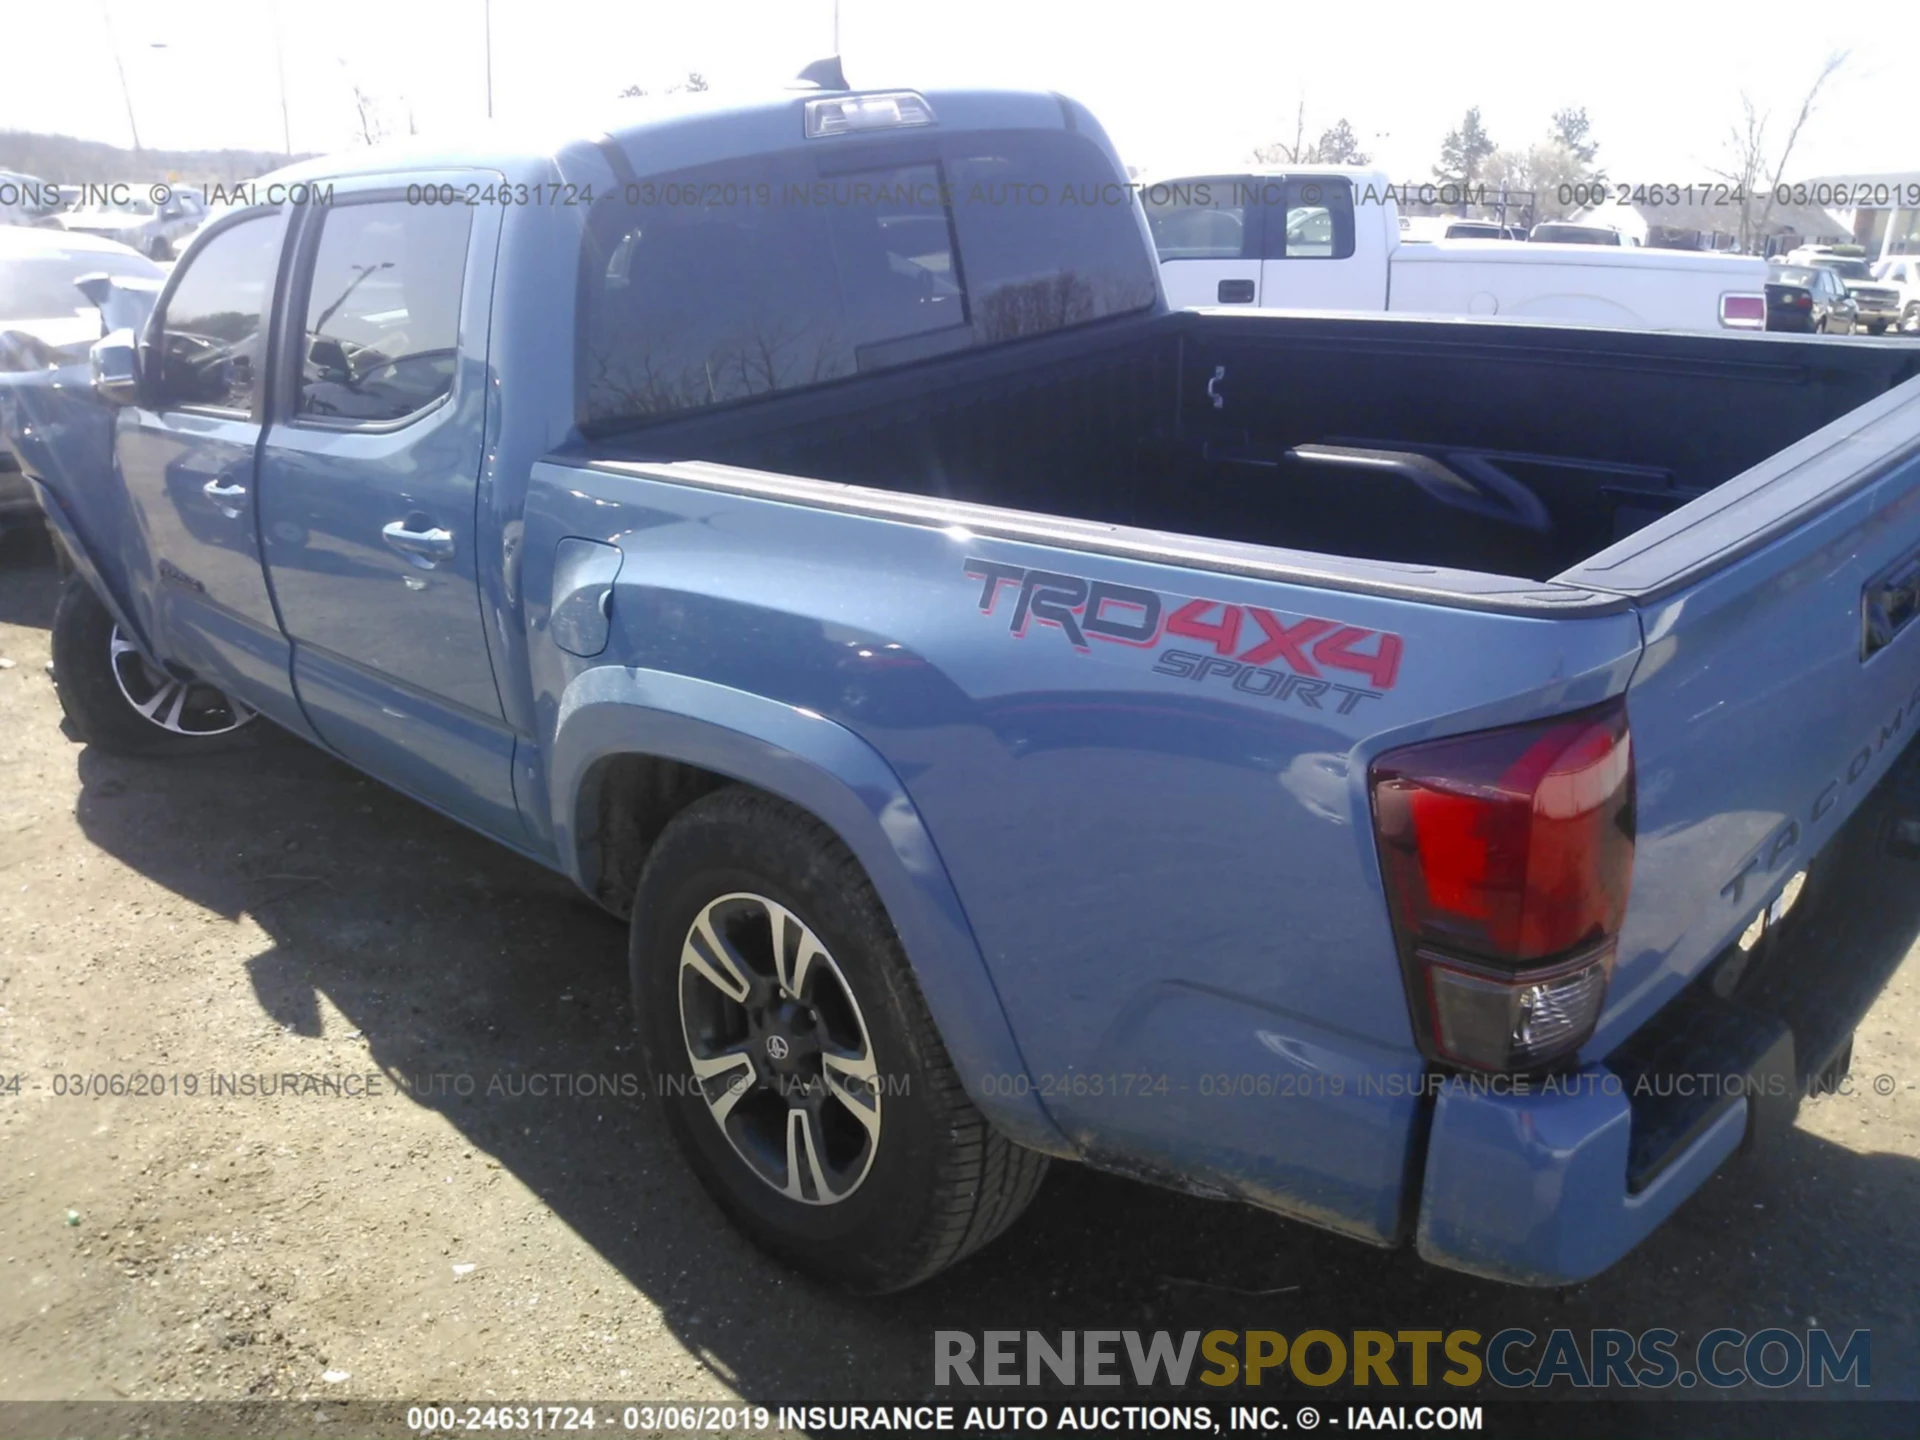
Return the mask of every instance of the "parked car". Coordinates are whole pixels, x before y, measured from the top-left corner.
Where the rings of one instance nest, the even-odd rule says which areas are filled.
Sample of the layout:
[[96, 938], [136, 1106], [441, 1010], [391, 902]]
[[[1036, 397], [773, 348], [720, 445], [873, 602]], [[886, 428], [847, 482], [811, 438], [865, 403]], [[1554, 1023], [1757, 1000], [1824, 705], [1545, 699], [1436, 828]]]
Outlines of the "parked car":
[[[727, 1214], [772, 1253], [861, 1291], [912, 1285], [987, 1242], [1021, 1213], [1053, 1156], [1257, 1204], [1449, 1267], [1535, 1285], [1576, 1283], [1626, 1254], [1747, 1141], [1764, 1146], [1804, 1092], [1841, 1074], [1877, 958], [1803, 937], [1837, 838], [1911, 734], [1920, 664], [1920, 384], [1902, 347], [1415, 318], [1169, 310], [1129, 176], [1091, 113], [1052, 93], [814, 89], [626, 114], [590, 142], [306, 161], [281, 177], [330, 184], [332, 204], [227, 215], [177, 265], [146, 324], [95, 345], [92, 388], [37, 374], [0, 388], [0, 418], [77, 562], [51, 634], [60, 702], [86, 742], [152, 755], [201, 755], [275, 723], [564, 875], [631, 924], [631, 976], [647, 1071], [687, 1161]], [[467, 179], [595, 196], [590, 205], [409, 206], [406, 186]], [[1116, 203], [993, 204], [1044, 187]], [[648, 203], [732, 186], [739, 205]]]
[[1526, 244], [1440, 237], [1427, 244], [1411, 239], [1431, 217], [1411, 217], [1410, 233], [1402, 234], [1394, 187], [1384, 173], [1349, 167], [1294, 167], [1155, 179], [1142, 190], [1149, 223], [1161, 261], [1162, 283], [1175, 306], [1237, 305], [1255, 308], [1393, 312], [1564, 320], [1622, 328], [1719, 332], [1764, 329], [1766, 267], [1758, 257], [1598, 245]]
[[1791, 251], [1787, 258], [1788, 264], [1817, 266], [1831, 270], [1838, 275], [1858, 305], [1859, 324], [1871, 334], [1879, 335], [1900, 322], [1902, 315], [1902, 296], [1897, 288], [1877, 281], [1872, 268], [1858, 253], [1858, 247], [1849, 247], [1846, 253], [1831, 247], [1805, 247]]
[[[161, 272], [149, 260], [113, 242], [41, 228], [0, 226], [0, 374], [54, 368], [84, 362], [87, 350], [103, 333], [102, 311], [75, 283], [83, 277], [114, 275], [158, 281]], [[0, 531], [39, 519], [39, 502], [10, 449], [0, 448]]]
[[1920, 330], [1920, 256], [1897, 256], [1880, 262], [1873, 270], [1874, 279], [1881, 285], [1896, 290], [1899, 307], [1899, 328], [1904, 331]]
[[1858, 304], [1836, 272], [1826, 267], [1779, 265], [1770, 267], [1766, 291], [1768, 299], [1767, 329], [1775, 330], [1852, 335], [1858, 327]]
[[1522, 240], [1526, 238], [1525, 230], [1491, 221], [1482, 221], [1441, 216], [1427, 217], [1402, 217], [1398, 220], [1402, 242], [1415, 243], [1444, 239], [1471, 239]]
[[1592, 245], [1624, 247], [1634, 243], [1620, 231], [1611, 227], [1578, 224], [1566, 222], [1542, 222], [1534, 226], [1527, 237], [1531, 242], [1542, 243]]
[[37, 225], [60, 208], [60, 193], [57, 185], [34, 176], [0, 169], [0, 225]]
[[62, 213], [57, 220], [68, 231], [99, 236], [125, 245], [154, 260], [165, 261], [174, 258], [176, 242], [182, 241], [201, 225], [204, 215], [197, 197], [181, 189], [158, 205], [144, 195], [145, 187], [135, 186], [125, 198], [85, 205]]

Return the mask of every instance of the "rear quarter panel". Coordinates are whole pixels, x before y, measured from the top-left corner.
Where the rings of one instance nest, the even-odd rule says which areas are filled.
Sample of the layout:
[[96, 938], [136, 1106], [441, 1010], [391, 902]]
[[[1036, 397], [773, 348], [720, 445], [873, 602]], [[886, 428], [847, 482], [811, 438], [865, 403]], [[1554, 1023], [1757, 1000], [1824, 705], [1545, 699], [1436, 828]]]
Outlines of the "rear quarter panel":
[[[527, 514], [525, 573], [541, 734], [550, 735], [582, 677], [608, 665], [689, 678], [836, 722], [866, 741], [899, 779], [959, 900], [978, 955], [914, 953], [916, 968], [983, 963], [1025, 1063], [1022, 1072], [962, 1075], [989, 1114], [1037, 1099], [1079, 1152], [1120, 1169], [1241, 1196], [1374, 1240], [1393, 1239], [1422, 1109], [1416, 1053], [1377, 872], [1365, 785], [1367, 760], [1388, 744], [1585, 705], [1623, 688], [1640, 644], [1631, 613], [1579, 620], [1478, 613], [1379, 595], [1345, 593], [772, 501], [667, 478], [724, 467], [581, 467], [538, 466]], [[596, 660], [576, 660], [543, 639], [555, 544], [567, 534], [599, 539], [622, 550], [608, 647]], [[1390, 633], [1404, 646], [1396, 674], [1373, 677], [1275, 657], [1255, 666], [1237, 660], [1262, 640], [1251, 606], [1289, 625], [1314, 616], [1353, 629], [1368, 654]], [[1020, 605], [1030, 571], [1067, 587], [1097, 580], [1159, 597], [1154, 634], [1104, 640], [1087, 633], [1088, 607]], [[1210, 643], [1166, 634], [1168, 616], [1191, 598], [1239, 607], [1246, 633], [1222, 657]], [[1148, 608], [1136, 599], [1101, 611], [1143, 627]]]

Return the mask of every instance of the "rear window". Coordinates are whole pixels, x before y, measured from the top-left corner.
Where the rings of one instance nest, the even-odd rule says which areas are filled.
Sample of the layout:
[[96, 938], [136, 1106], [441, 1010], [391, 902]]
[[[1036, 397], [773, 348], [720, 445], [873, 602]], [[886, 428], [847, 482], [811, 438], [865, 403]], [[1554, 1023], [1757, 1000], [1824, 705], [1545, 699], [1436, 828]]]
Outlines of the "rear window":
[[1617, 245], [1621, 243], [1619, 234], [1609, 229], [1583, 226], [1543, 224], [1535, 227], [1530, 238], [1536, 242]]
[[588, 433], [607, 433], [675, 413], [812, 386], [953, 351], [1038, 335], [1145, 308], [1156, 297], [1153, 262], [1141, 237], [1133, 195], [1102, 152], [1079, 136], [1041, 132], [978, 132], [854, 147], [836, 144], [654, 177], [595, 202], [583, 247], [577, 359], [580, 423]]

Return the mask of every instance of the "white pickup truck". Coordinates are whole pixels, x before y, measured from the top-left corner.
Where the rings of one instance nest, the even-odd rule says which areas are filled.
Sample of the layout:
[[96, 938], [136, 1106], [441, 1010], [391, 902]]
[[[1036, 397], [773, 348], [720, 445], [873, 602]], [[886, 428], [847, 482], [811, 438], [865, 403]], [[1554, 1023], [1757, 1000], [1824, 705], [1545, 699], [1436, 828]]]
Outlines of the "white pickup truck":
[[1765, 323], [1765, 262], [1753, 256], [1645, 248], [1458, 239], [1403, 244], [1398, 213], [1399, 188], [1382, 172], [1347, 167], [1303, 166], [1156, 177], [1141, 184], [1169, 301], [1177, 307], [1235, 305], [1273, 309], [1358, 311], [1535, 318], [1635, 329], [1679, 331], [1763, 330]]

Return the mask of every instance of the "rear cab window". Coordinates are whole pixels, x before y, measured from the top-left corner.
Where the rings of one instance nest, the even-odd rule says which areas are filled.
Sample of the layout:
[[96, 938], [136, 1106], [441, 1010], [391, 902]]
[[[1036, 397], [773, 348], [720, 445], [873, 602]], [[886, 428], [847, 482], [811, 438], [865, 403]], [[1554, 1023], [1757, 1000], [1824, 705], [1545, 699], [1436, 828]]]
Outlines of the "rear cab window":
[[1258, 180], [1244, 177], [1219, 176], [1150, 184], [1142, 190], [1142, 199], [1157, 252], [1162, 261], [1258, 258], [1261, 252], [1261, 208], [1253, 199]]
[[1346, 259], [1355, 250], [1354, 187], [1350, 179], [1336, 176], [1300, 177], [1244, 175], [1185, 179], [1146, 186], [1141, 195], [1159, 258], [1164, 262], [1195, 259]]
[[818, 385], [955, 351], [1042, 334], [1148, 308], [1157, 295], [1154, 267], [1140, 236], [1132, 194], [1101, 150], [1070, 132], [971, 132], [782, 152], [637, 181], [593, 205], [582, 250], [576, 362], [579, 420], [585, 434], [610, 433], [676, 413]]

